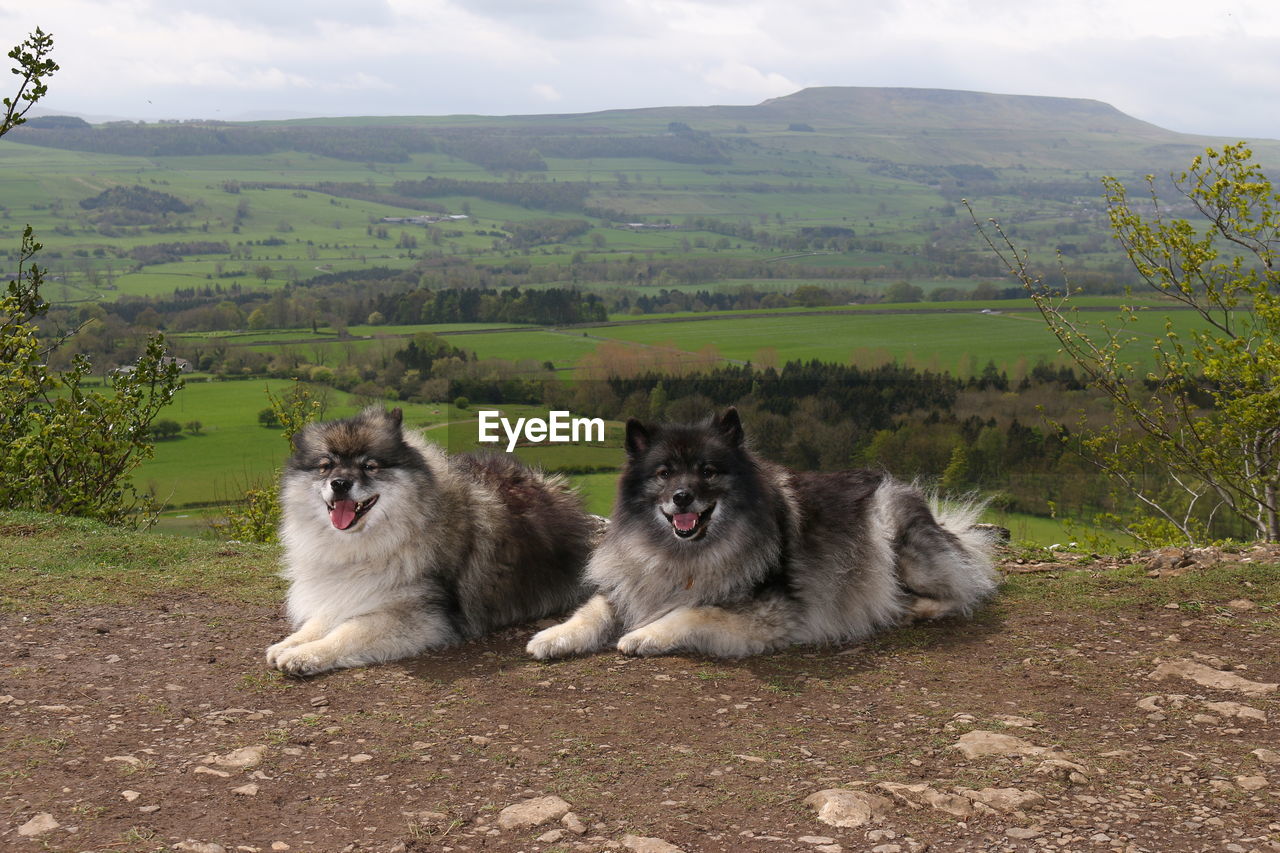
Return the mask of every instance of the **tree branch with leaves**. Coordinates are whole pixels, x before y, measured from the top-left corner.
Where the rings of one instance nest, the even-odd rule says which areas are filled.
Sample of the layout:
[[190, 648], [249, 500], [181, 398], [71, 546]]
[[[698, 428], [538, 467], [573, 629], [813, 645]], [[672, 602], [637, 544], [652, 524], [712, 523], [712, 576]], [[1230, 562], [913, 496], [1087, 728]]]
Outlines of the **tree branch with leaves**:
[[[1275, 264], [1280, 238], [1280, 198], [1244, 143], [1206, 150], [1172, 184], [1200, 217], [1195, 221], [1171, 216], [1158, 194], [1154, 177], [1148, 175], [1145, 203], [1135, 203], [1119, 179], [1103, 179], [1110, 228], [1147, 290], [1163, 296], [1181, 308], [1155, 338], [1141, 338], [1131, 330], [1143, 309], [1127, 305], [1112, 323], [1085, 320], [1075, 306], [1076, 288], [1050, 289], [1033, 270], [1028, 253], [1015, 245], [995, 219], [982, 224], [966, 202], [980, 236], [1027, 292], [1062, 349], [1112, 402], [1114, 422], [1100, 429], [1077, 425], [1078, 450], [1145, 509], [1122, 524], [1146, 541], [1203, 541], [1219, 512], [1237, 517], [1261, 540], [1280, 541], [1280, 279]], [[1136, 348], [1147, 347], [1153, 367], [1140, 371]]]

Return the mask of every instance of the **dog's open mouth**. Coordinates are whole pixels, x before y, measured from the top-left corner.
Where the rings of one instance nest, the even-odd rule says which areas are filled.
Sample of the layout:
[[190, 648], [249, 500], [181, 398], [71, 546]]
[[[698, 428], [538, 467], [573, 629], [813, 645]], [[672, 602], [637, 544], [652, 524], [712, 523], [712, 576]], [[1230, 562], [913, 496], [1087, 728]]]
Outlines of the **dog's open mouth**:
[[337, 530], [346, 530], [350, 528], [374, 506], [378, 500], [379, 496], [375, 495], [361, 502], [346, 499], [334, 501], [329, 507], [329, 512], [332, 524]]
[[686, 512], [666, 516], [670, 522], [676, 536], [686, 539], [698, 537], [704, 533], [710, 517], [715, 508], [716, 504], [712, 504], [700, 513]]

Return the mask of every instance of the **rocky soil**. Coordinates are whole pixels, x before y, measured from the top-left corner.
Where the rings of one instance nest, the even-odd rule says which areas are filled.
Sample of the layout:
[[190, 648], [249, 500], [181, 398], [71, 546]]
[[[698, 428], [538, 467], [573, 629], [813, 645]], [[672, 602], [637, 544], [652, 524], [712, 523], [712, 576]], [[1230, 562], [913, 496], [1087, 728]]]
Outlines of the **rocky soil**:
[[[0, 794], [0, 848], [18, 851], [676, 851], [1152, 851], [1280, 851], [1280, 639], [1275, 612], [1245, 597], [1192, 608], [1175, 600], [1155, 606], [1054, 609], [1030, 596], [1000, 601], [974, 619], [905, 628], [851, 649], [806, 649], [731, 663], [688, 657], [630, 659], [611, 654], [548, 664], [528, 660], [521, 650], [534, 625], [408, 661], [298, 681], [267, 671], [261, 651], [287, 631], [278, 610], [168, 594], [123, 608], [40, 608], [0, 616]], [[1147, 557], [1154, 579], [1245, 555], [1164, 552]], [[1024, 559], [1007, 563], [1007, 572], [1055, 573], [1076, 565]]]

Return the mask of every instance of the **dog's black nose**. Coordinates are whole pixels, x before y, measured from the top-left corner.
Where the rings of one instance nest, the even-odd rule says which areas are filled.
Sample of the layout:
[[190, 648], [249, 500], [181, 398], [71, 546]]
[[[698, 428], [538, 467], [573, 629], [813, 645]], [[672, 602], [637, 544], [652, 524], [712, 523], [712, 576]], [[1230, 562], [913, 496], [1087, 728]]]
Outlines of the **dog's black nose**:
[[330, 481], [330, 486], [335, 495], [341, 495], [349, 492], [353, 485], [352, 481], [345, 479], [334, 479]]
[[694, 500], [694, 496], [692, 492], [686, 489], [680, 489], [672, 494], [672, 501], [678, 508], [683, 509], [689, 506]]

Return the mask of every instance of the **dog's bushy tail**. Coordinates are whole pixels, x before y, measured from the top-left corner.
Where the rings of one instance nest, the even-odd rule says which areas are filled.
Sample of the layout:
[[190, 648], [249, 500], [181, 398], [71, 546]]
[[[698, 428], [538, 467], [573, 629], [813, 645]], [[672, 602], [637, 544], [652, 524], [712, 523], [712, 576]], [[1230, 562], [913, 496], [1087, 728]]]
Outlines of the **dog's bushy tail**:
[[944, 498], [935, 491], [926, 492], [926, 499], [937, 523], [955, 538], [958, 545], [955, 570], [957, 574], [955, 588], [960, 597], [958, 603], [964, 612], [968, 612], [994, 593], [998, 583], [994, 563], [994, 555], [999, 539], [996, 528], [980, 524], [980, 519], [990, 501], [975, 494]]

